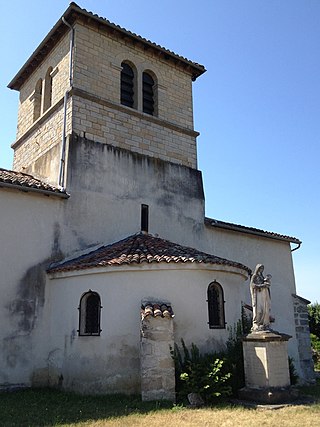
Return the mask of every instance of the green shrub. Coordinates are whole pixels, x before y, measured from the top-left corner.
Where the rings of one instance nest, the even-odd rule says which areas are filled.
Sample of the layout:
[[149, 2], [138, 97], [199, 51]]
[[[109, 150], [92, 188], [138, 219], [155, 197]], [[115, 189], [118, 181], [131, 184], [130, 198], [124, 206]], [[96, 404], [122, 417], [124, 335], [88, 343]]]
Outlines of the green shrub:
[[310, 332], [311, 333], [315, 335], [319, 340], [320, 338], [320, 304], [316, 302], [316, 303], [308, 305], [309, 322]]
[[175, 362], [176, 372], [176, 387], [178, 398], [183, 399], [190, 393], [197, 393], [202, 397], [205, 402], [210, 403], [217, 397], [229, 396], [232, 392], [230, 381], [231, 373], [223, 371], [224, 364], [224, 360], [218, 357], [216, 353], [208, 354], [201, 354], [197, 346], [193, 342], [189, 351], [186, 346], [183, 339], [181, 340], [182, 350], [176, 345], [172, 352], [172, 356]]
[[312, 354], [314, 365], [315, 370], [320, 371], [320, 340], [316, 335], [311, 333], [310, 335], [311, 341], [312, 350]]
[[182, 346], [181, 349], [175, 344], [175, 348], [170, 351], [175, 362], [176, 384], [176, 388], [178, 399], [184, 398], [188, 393], [192, 392], [199, 393], [205, 400], [210, 401], [213, 397], [224, 396], [232, 394], [236, 396], [239, 389], [245, 386], [242, 342], [242, 337], [246, 334], [250, 332], [252, 322], [246, 315], [243, 308], [241, 319], [234, 326], [229, 328], [229, 337], [224, 351], [201, 354], [197, 346], [192, 342], [190, 350], [187, 348], [183, 339], [181, 341]]

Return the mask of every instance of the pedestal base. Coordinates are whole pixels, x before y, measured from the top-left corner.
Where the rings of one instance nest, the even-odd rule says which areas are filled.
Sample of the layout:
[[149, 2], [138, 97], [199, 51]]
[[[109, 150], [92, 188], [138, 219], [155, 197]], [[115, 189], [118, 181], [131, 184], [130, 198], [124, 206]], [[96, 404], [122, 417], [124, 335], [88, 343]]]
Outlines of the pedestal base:
[[284, 334], [276, 333], [272, 331], [264, 331], [262, 332], [253, 332], [247, 335], [243, 340], [244, 366], [246, 388], [251, 389], [266, 390], [286, 388], [290, 386], [290, 381], [288, 360], [287, 343], [290, 336]]

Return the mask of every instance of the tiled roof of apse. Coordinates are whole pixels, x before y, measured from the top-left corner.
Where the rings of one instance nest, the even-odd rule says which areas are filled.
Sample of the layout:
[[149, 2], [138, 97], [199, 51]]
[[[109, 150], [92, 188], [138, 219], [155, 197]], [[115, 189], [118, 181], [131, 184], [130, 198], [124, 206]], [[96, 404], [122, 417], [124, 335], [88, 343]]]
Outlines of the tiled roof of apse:
[[64, 272], [111, 266], [131, 265], [144, 263], [148, 264], [155, 263], [179, 263], [212, 264], [224, 265], [241, 269], [251, 275], [251, 270], [243, 264], [222, 258], [196, 250], [196, 249], [184, 246], [144, 233], [139, 233], [130, 236], [118, 242], [105, 246], [103, 246], [89, 253], [67, 261], [53, 265], [47, 270], [49, 273]]
[[95, 22], [110, 34], [114, 34], [124, 39], [130, 39], [133, 43], [140, 44], [145, 50], [153, 50], [164, 59], [180, 65], [191, 72], [193, 80], [194, 80], [206, 71], [204, 66], [181, 56], [167, 49], [117, 25], [100, 16], [80, 7], [76, 3], [71, 2], [68, 8], [22, 67], [8, 85], [10, 89], [19, 90], [25, 80], [41, 63], [49, 52], [55, 47], [57, 42], [70, 30], [63, 22], [62, 19], [63, 16], [71, 25], [78, 17], [82, 17], [88, 20], [88, 22]]
[[67, 198], [68, 196], [66, 192], [60, 188], [54, 186], [50, 184], [44, 182], [36, 178], [31, 175], [24, 173], [0, 168], [0, 187], [5, 187], [14, 189], [18, 189], [22, 191], [32, 191], [39, 192], [50, 195], [54, 195]]

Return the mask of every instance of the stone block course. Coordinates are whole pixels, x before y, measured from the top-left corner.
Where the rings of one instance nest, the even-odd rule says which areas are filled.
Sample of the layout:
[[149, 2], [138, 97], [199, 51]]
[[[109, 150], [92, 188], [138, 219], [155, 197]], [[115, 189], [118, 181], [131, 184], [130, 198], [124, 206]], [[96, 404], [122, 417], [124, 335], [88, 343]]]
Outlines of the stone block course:
[[308, 301], [303, 299], [296, 295], [293, 295], [294, 312], [296, 336], [297, 337], [301, 368], [305, 378], [308, 381], [314, 381], [314, 370], [312, 358], [310, 335], [308, 316], [308, 309], [307, 307]]

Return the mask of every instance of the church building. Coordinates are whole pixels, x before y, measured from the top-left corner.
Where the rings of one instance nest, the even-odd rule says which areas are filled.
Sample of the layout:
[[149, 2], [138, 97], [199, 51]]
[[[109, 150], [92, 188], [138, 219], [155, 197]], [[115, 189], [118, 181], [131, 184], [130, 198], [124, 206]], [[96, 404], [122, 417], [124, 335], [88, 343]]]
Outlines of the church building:
[[143, 398], [174, 398], [174, 369], [169, 347], [183, 338], [187, 345], [194, 343], [203, 351], [221, 350], [228, 338], [229, 330], [240, 320], [243, 307], [249, 307], [251, 303], [249, 288], [250, 276], [257, 263], [263, 263], [272, 276], [271, 288], [273, 328], [292, 337], [289, 341], [289, 352], [301, 381], [309, 381], [313, 376], [306, 310], [307, 301], [296, 295], [294, 272], [291, 252], [302, 244], [297, 238], [206, 217], [202, 175], [197, 166], [196, 131], [193, 124], [192, 84], [206, 71], [204, 67], [71, 3], [69, 7], [9, 84], [9, 88], [20, 92], [16, 140], [13, 144], [14, 154], [13, 170], [0, 169], [1, 310], [0, 390], [34, 386], [52, 386], [84, 393], [142, 393]]

